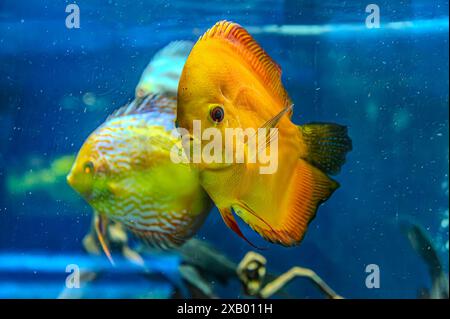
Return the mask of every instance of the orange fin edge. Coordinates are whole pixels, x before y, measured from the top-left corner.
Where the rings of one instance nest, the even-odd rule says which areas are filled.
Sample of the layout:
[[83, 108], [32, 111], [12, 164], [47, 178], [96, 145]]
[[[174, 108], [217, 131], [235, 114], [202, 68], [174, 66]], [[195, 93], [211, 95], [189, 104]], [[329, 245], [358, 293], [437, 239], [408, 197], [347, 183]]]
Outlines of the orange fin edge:
[[244, 236], [238, 225], [230, 208], [227, 208], [223, 209], [219, 209], [220, 215], [221, 213], [222, 218], [227, 226], [229, 228], [234, 232], [241, 238], [243, 239], [250, 245], [254, 248], [260, 250], [264, 250], [264, 248], [261, 248], [255, 245]]
[[103, 251], [112, 265], [115, 266], [115, 263], [113, 259], [110, 251], [106, 242], [104, 238], [104, 236], [106, 233], [106, 227], [105, 220], [107, 219], [98, 214], [96, 214], [94, 223], [96, 234]]
[[294, 172], [293, 177], [288, 189], [289, 195], [286, 204], [286, 214], [283, 219], [283, 223], [279, 225], [284, 231], [284, 235], [279, 240], [283, 245], [288, 246], [296, 245], [301, 242], [311, 221], [315, 218], [319, 206], [327, 200], [340, 185], [317, 168], [300, 158]]
[[223, 20], [218, 22], [201, 36], [199, 40], [205, 41], [209, 39], [223, 39], [230, 43], [235, 49], [253, 69], [272, 90], [275, 94], [279, 96], [287, 106], [292, 104], [291, 100], [283, 86], [281, 80], [282, 69], [247, 31], [247, 30], [237, 23], [225, 20]]
[[339, 186], [339, 184], [317, 168], [300, 158], [293, 172], [291, 180], [287, 186], [286, 190], [287, 194], [280, 204], [278, 211], [277, 218], [270, 223], [265, 220], [242, 201], [238, 203], [239, 209], [237, 215], [267, 241], [289, 247], [297, 245], [301, 242], [307, 230], [309, 223], [313, 220], [320, 205], [328, 199]]

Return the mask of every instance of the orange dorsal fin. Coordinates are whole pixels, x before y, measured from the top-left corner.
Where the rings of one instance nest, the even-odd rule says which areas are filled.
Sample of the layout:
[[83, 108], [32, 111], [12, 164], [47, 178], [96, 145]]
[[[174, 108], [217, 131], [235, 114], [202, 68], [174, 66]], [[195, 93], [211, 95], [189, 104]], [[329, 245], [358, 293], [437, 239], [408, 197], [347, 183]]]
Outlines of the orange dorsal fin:
[[262, 48], [244, 28], [238, 24], [224, 20], [218, 22], [203, 35], [201, 37], [198, 41], [206, 41], [210, 39], [222, 39], [228, 42], [234, 49], [249, 65], [267, 87], [283, 101], [284, 105], [290, 105], [292, 103], [281, 81], [281, 68]]

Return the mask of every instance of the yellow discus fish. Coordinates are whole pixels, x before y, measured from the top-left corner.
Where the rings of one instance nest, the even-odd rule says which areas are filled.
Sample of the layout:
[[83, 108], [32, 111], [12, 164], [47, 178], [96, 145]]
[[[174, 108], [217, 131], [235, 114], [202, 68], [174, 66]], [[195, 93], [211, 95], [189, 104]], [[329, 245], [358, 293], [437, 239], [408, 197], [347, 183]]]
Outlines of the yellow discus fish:
[[260, 164], [250, 163], [248, 155], [243, 163], [203, 163], [199, 166], [201, 183], [219, 209], [226, 224], [243, 237], [233, 216], [233, 212], [268, 241], [288, 246], [298, 244], [302, 239], [309, 223], [314, 218], [318, 206], [329, 198], [339, 185], [326, 174], [337, 174], [345, 160], [345, 155], [351, 148], [351, 141], [344, 126], [328, 123], [315, 123], [298, 126], [291, 122], [292, 103], [281, 81], [281, 69], [259, 45], [244, 28], [232, 22], [222, 21], [216, 24], [197, 41], [186, 62], [179, 82], [178, 93], [177, 122], [179, 127], [188, 130], [191, 140], [195, 139], [193, 120], [201, 121], [201, 130], [216, 127], [225, 137], [227, 128], [278, 128], [278, 169], [272, 174], [260, 174]]
[[68, 183], [91, 205], [97, 214], [99, 223], [96, 227], [100, 242], [109, 258], [109, 252], [102, 237], [104, 230], [101, 221], [105, 218], [122, 223], [126, 228], [152, 246], [167, 248], [179, 246], [194, 235], [205, 219], [211, 207], [211, 201], [199, 183], [198, 174], [188, 166], [172, 163], [168, 150], [179, 141], [170, 133], [174, 128], [174, 123], [176, 103], [174, 99], [158, 96], [149, 96], [142, 100], [136, 100], [115, 112], [87, 138], [79, 152], [67, 179]]

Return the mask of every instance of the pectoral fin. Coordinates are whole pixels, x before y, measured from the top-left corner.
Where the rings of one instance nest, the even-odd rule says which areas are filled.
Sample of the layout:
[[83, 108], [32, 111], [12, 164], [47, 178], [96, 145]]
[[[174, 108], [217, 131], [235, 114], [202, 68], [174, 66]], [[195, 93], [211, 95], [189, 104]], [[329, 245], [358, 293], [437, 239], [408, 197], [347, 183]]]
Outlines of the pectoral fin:
[[291, 105], [287, 106], [283, 109], [277, 114], [265, 123], [264, 124], [261, 128], [265, 128], [267, 129], [274, 128], [276, 127], [283, 116], [288, 113], [291, 114], [294, 106], [293, 104], [289, 104]]
[[[291, 114], [293, 109], [294, 104], [290, 104], [269, 120], [263, 124], [260, 128], [266, 130], [266, 135], [264, 144], [259, 145], [257, 150], [249, 160], [251, 162], [255, 162], [257, 157], [260, 153], [265, 152], [267, 148], [274, 140], [278, 138], [277, 130], [271, 130], [277, 127], [282, 117], [286, 114]], [[252, 137], [256, 139], [256, 134]]]

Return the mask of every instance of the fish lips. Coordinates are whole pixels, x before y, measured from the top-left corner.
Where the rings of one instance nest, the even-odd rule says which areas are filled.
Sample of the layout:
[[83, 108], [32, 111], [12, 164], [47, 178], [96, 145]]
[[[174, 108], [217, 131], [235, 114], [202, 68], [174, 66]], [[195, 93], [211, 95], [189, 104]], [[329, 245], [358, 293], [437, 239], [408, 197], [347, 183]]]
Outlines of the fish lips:
[[88, 187], [84, 187], [82, 183], [77, 183], [77, 180], [74, 174], [71, 172], [66, 176], [66, 180], [70, 187], [83, 197], [86, 201], [88, 201], [92, 199], [92, 192], [90, 188]]

